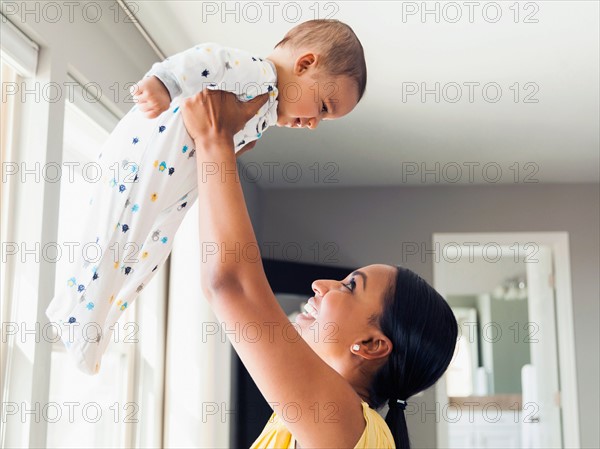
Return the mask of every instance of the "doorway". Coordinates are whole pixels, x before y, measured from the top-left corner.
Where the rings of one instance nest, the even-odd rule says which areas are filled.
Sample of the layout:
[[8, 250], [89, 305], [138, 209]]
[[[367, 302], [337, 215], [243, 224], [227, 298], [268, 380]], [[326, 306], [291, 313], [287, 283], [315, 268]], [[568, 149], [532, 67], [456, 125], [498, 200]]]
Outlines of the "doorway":
[[436, 388], [436, 400], [442, 411], [437, 427], [438, 448], [492, 448], [550, 448], [579, 447], [579, 430], [568, 233], [435, 233], [432, 240], [436, 256], [433, 267], [434, 286], [450, 304], [459, 324], [459, 338], [453, 360]]

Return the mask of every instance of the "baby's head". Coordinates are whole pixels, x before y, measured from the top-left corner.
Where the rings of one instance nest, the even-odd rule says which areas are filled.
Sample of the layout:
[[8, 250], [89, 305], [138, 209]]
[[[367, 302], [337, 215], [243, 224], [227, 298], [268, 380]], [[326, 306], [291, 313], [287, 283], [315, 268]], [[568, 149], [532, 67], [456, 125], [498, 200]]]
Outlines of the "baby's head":
[[304, 22], [291, 29], [275, 47], [274, 52], [268, 57], [277, 67], [278, 107], [278, 126], [316, 128], [321, 120], [329, 120], [339, 118], [349, 113], [361, 99], [366, 87], [366, 65], [362, 45], [350, 27], [336, 20], [322, 19]]

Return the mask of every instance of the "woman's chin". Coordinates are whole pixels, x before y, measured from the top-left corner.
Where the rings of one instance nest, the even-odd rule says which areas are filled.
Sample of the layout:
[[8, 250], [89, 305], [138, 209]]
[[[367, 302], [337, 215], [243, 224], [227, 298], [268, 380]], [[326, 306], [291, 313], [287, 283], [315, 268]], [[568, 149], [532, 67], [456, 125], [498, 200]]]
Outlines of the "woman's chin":
[[296, 316], [294, 321], [299, 324], [311, 324], [315, 322], [316, 318], [309, 314], [305, 312], [301, 312]]

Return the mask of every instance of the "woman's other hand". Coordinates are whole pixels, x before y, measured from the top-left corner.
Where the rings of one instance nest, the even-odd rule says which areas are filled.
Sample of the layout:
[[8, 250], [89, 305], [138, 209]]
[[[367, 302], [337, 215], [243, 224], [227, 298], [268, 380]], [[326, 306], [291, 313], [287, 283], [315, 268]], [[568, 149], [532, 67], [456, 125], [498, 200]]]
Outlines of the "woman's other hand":
[[224, 142], [229, 149], [233, 142], [233, 137], [246, 123], [252, 117], [257, 113], [260, 108], [268, 99], [268, 94], [264, 94], [246, 102], [242, 102], [232, 93], [216, 90], [205, 89], [194, 96], [184, 100], [182, 106], [183, 120], [188, 133], [198, 148], [206, 148], [209, 143], [217, 143], [221, 146]]

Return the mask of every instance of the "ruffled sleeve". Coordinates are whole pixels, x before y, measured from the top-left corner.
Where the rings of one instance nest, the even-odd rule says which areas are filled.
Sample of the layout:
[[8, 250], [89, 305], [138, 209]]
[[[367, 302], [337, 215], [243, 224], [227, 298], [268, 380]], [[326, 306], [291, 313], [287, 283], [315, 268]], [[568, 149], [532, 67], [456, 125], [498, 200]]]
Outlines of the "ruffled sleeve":
[[[370, 408], [366, 402], [362, 400], [363, 413], [366, 423], [364, 431], [354, 449], [365, 449], [369, 448], [388, 449], [395, 449], [395, 444], [391, 432], [384, 419], [375, 410]], [[250, 449], [294, 449], [296, 440], [280, 421], [277, 415], [274, 412], [265, 427]]]

